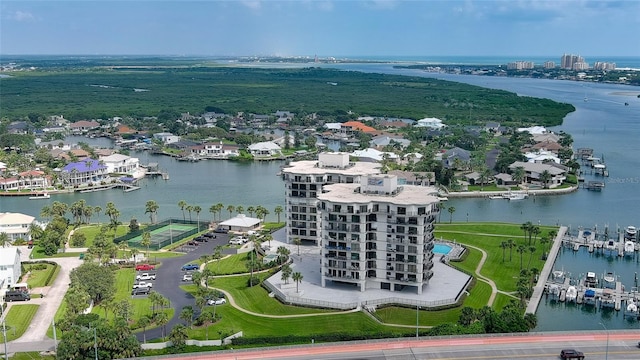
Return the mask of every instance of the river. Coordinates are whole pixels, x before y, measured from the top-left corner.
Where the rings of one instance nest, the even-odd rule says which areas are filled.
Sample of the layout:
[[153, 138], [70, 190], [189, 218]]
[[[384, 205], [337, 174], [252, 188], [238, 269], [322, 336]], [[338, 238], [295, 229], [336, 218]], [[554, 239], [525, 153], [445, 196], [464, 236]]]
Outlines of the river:
[[[558, 196], [540, 196], [521, 201], [510, 201], [479, 199], [450, 199], [446, 206], [455, 206], [454, 221], [503, 221], [521, 223], [528, 221], [535, 223], [591, 227], [609, 226], [611, 230], [639, 223], [637, 207], [640, 200], [640, 141], [640, 100], [635, 96], [640, 92], [640, 88], [618, 85], [549, 80], [436, 74], [415, 70], [393, 69], [391, 65], [375, 64], [349, 64], [335, 67], [351, 70], [425, 76], [512, 91], [524, 96], [544, 97], [573, 104], [577, 110], [566, 117], [562, 125], [552, 130], [569, 132], [574, 137], [574, 148], [586, 147], [593, 148], [596, 156], [604, 157], [610, 173], [602, 192], [591, 192], [582, 189], [570, 194]], [[207, 211], [211, 205], [220, 202], [226, 205], [263, 206], [269, 210], [268, 220], [275, 221], [274, 207], [284, 204], [284, 186], [277, 175], [283, 162], [242, 163], [223, 161], [179, 162], [169, 157], [150, 155], [146, 153], [131, 153], [140, 158], [141, 163], [158, 162], [161, 169], [169, 173], [170, 181], [144, 179], [139, 190], [127, 193], [115, 190], [83, 194], [54, 195], [50, 200], [31, 201], [26, 198], [0, 198], [0, 211], [19, 212], [38, 216], [42, 206], [55, 200], [69, 203], [83, 198], [91, 205], [104, 207], [111, 200], [122, 213], [121, 221], [127, 221], [133, 216], [145, 222], [144, 205], [148, 200], [156, 200], [160, 206], [158, 213], [159, 218], [181, 217], [182, 213], [176, 204], [181, 200], [202, 207], [201, 219], [209, 219], [212, 215]], [[638, 322], [622, 321], [622, 313], [594, 312], [543, 302], [538, 309], [539, 324], [537, 330], [601, 329], [600, 321], [609, 328], [638, 328]], [[556, 265], [576, 275], [586, 271], [603, 272], [613, 270], [622, 275], [622, 280], [629, 290], [639, 265], [637, 261], [603, 257], [587, 253], [583, 247], [579, 252], [566, 251], [559, 254]], [[75, 141], [83, 141], [110, 147], [111, 143], [105, 139], [70, 138]], [[107, 221], [103, 214], [96, 220]]]

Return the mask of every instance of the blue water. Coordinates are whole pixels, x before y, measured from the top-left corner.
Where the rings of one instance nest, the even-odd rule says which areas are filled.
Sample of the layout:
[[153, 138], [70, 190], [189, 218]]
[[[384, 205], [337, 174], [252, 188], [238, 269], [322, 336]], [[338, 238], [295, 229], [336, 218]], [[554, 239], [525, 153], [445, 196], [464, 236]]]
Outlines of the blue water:
[[452, 249], [450, 246], [443, 244], [435, 244], [433, 251], [436, 254], [440, 254], [444, 255], [448, 254], [451, 250]]

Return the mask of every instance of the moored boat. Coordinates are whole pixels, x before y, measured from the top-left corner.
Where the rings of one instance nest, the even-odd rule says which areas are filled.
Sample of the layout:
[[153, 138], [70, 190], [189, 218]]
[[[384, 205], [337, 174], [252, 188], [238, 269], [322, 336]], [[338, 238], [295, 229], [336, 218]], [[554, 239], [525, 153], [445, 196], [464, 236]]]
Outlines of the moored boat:
[[30, 200], [47, 199], [51, 198], [49, 194], [45, 192], [46, 193], [35, 194], [37, 195], [31, 196], [29, 198]]
[[565, 298], [567, 302], [576, 302], [577, 296], [577, 288], [574, 286], [572, 285], [568, 287], [566, 293]]
[[626, 227], [624, 236], [625, 240], [637, 241], [637, 230], [635, 226], [628, 226]]
[[626, 240], [624, 244], [624, 255], [627, 256], [633, 256], [635, 253], [635, 243], [632, 241], [630, 240]]
[[615, 289], [616, 285], [615, 283], [616, 281], [615, 274], [612, 272], [607, 272], [603, 277], [603, 287], [606, 288], [611, 289]]
[[593, 289], [586, 289], [584, 293], [584, 299], [583, 303], [586, 305], [595, 305], [596, 301], [596, 291]]
[[584, 285], [587, 287], [593, 288], [597, 287], [598, 283], [598, 279], [596, 273], [594, 272], [587, 272], [586, 279], [585, 277]]

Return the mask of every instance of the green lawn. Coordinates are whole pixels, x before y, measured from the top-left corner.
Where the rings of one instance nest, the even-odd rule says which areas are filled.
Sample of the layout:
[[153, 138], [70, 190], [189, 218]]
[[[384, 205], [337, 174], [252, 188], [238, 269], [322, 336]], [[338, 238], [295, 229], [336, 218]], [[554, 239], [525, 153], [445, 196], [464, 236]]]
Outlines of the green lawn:
[[[91, 246], [96, 235], [100, 233], [102, 228], [104, 224], [97, 224], [93, 225], [84, 225], [76, 229], [75, 232], [84, 234], [86, 238], [86, 243], [83, 247], [89, 247]], [[118, 237], [126, 234], [129, 230], [128, 225], [119, 225], [117, 229], [115, 237]], [[114, 237], [113, 230], [107, 231], [107, 235], [113, 238]], [[71, 247], [71, 243], [68, 245]]]
[[46, 264], [46, 269], [40, 270], [34, 270], [33, 268], [37, 266], [42, 266], [42, 264], [38, 264], [34, 266], [36, 264], [26, 264], [24, 267], [26, 271], [30, 272], [27, 282], [30, 288], [34, 288], [47, 286], [51, 284], [47, 284], [46, 282], [51, 272], [55, 273], [51, 278], [51, 283], [54, 281], [57, 276], [57, 274], [60, 270], [60, 266], [56, 265]]
[[221, 261], [214, 261], [207, 264], [206, 268], [210, 269], [214, 274], [219, 275], [223, 275], [243, 273], [249, 271], [247, 267], [247, 254], [236, 254], [238, 255], [233, 255], [220, 260]]
[[36, 244], [33, 249], [30, 256], [31, 259], [41, 259], [61, 257], [78, 257], [80, 254], [80, 252], [76, 252], [70, 251], [58, 253], [51, 256], [47, 256], [44, 252], [43, 248], [37, 244]]
[[55, 360], [55, 356], [51, 355], [41, 355], [40, 352], [23, 352], [19, 353], [16, 353], [10, 357], [8, 358], [11, 360]]
[[[40, 305], [32, 304], [13, 304], [6, 315], [6, 327], [7, 341], [11, 341], [17, 339], [22, 336], [30, 324]], [[4, 341], [4, 336], [0, 331], [0, 341]]]
[[[470, 185], [467, 187], [468, 191], [509, 191], [510, 189], [506, 189], [503, 187], [498, 187], [497, 185], [493, 184], [485, 184], [484, 186], [476, 185]], [[516, 190], [520, 189], [516, 186], [510, 188], [512, 189], [510, 190]]]

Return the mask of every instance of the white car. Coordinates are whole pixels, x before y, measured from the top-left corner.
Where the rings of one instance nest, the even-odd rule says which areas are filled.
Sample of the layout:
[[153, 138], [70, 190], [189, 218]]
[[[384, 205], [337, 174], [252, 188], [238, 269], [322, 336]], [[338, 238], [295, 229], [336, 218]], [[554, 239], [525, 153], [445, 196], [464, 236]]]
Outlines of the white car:
[[133, 285], [133, 289], [141, 288], [145, 287], [150, 288], [153, 286], [151, 282], [140, 282], [138, 283]]
[[247, 239], [246, 239], [242, 237], [235, 237], [229, 241], [229, 244], [234, 245], [241, 245], [247, 242]]
[[184, 275], [183, 276], [182, 281], [193, 281], [192, 274], [186, 274]]
[[141, 274], [136, 276], [136, 280], [141, 281], [155, 280], [156, 279], [156, 275], [155, 274], [143, 273]]
[[224, 298], [220, 298], [218, 299], [212, 299], [208, 300], [207, 304], [210, 305], [219, 305], [226, 304], [226, 299]]

